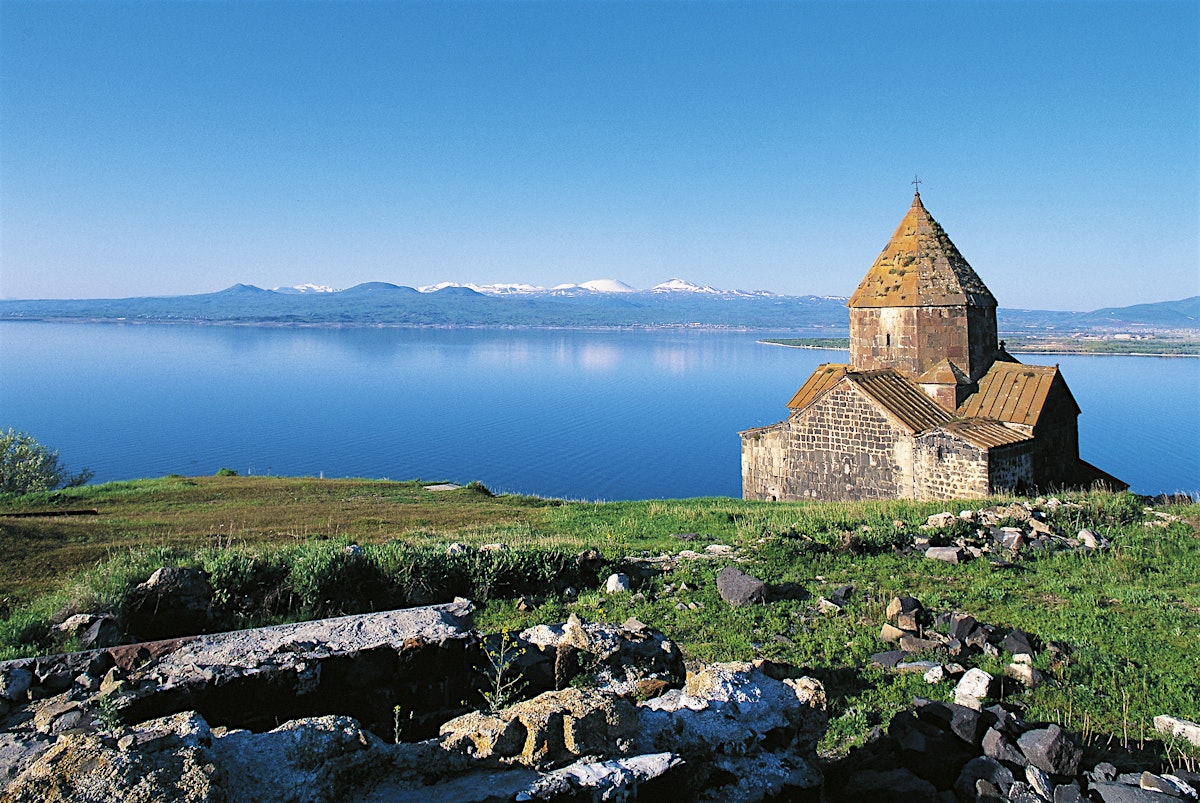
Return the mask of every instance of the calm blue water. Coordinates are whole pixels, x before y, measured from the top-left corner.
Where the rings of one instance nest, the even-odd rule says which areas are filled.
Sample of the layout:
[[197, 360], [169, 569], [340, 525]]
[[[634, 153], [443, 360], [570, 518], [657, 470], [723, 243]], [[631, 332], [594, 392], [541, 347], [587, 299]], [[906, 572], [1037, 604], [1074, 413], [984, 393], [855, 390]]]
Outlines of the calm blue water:
[[[495, 490], [580, 499], [626, 499], [740, 494], [739, 430], [781, 420], [787, 400], [818, 363], [845, 360], [845, 353], [790, 349], [756, 344], [763, 333], [692, 331], [555, 331], [255, 328], [89, 324], [0, 323], [0, 426], [20, 429], [57, 448], [69, 468], [91, 467], [98, 481], [179, 474], [210, 474], [225, 466], [243, 473], [372, 477], [483, 482]], [[1084, 413], [1080, 418], [1081, 455], [1145, 493], [1200, 489], [1200, 360], [1133, 357], [1029, 357], [1027, 363], [1059, 363]]]

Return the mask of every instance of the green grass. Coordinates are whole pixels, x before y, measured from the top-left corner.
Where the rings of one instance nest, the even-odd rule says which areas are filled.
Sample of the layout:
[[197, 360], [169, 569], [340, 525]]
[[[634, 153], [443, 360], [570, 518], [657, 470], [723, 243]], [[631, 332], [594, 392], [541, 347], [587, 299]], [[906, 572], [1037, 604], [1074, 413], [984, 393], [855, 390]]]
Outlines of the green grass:
[[[964, 611], [987, 623], [1024, 629], [1041, 639], [1067, 641], [1075, 650], [1065, 662], [1039, 664], [1059, 682], [1029, 691], [1009, 687], [1008, 698], [1027, 706], [1027, 718], [1059, 722], [1093, 745], [1134, 744], [1154, 738], [1152, 720], [1159, 713], [1200, 721], [1200, 505], [1172, 506], [1177, 522], [1147, 528], [1142, 499], [1130, 494], [1072, 494], [1050, 521], [1069, 535], [1084, 525], [1113, 541], [1113, 549], [1100, 554], [1060, 553], [1023, 560], [1005, 570], [981, 560], [956, 566], [893, 553], [931, 513], [982, 506], [983, 500], [957, 502], [763, 503], [724, 498], [587, 503], [492, 495], [479, 487], [431, 494], [418, 484], [359, 480], [212, 477], [145, 480], [0, 500], [0, 513], [94, 507], [98, 515], [62, 518], [0, 518], [0, 588], [8, 598], [0, 617], [0, 657], [15, 657], [52, 649], [49, 624], [79, 610], [121, 613], [130, 589], [164, 563], [204, 568], [214, 585], [218, 627], [240, 627], [470, 596], [479, 604], [478, 627], [489, 632], [563, 620], [569, 613], [619, 624], [631, 615], [669, 635], [692, 661], [776, 659], [802, 666], [825, 680], [832, 723], [822, 748], [833, 755], [844, 751], [918, 695], [949, 699], [953, 685], [927, 686], [919, 676], [896, 676], [869, 667], [886, 602], [895, 594], [914, 594], [930, 609]], [[709, 543], [735, 547], [741, 568], [772, 584], [793, 584], [790, 599], [734, 610], [716, 594], [715, 576], [734, 556], [702, 560], [677, 558], [685, 548], [701, 553]], [[840, 615], [821, 614], [815, 599], [846, 583], [858, 590]], [[627, 570], [638, 593], [608, 596], [597, 590], [608, 571]], [[576, 553], [591, 546], [601, 551], [602, 565], [584, 571], [575, 562]], [[508, 550], [480, 553], [478, 545], [502, 541]], [[534, 610], [518, 612], [516, 598], [533, 596]], [[472, 547], [455, 555], [446, 551], [453, 541]], [[985, 660], [982, 667], [1000, 674], [1000, 664]]]

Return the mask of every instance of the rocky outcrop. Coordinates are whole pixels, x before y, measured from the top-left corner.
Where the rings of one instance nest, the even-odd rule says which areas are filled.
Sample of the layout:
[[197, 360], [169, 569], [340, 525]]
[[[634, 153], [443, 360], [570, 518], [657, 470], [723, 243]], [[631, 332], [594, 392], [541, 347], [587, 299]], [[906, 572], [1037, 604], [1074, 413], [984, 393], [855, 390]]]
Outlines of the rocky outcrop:
[[[781, 664], [717, 664], [686, 677], [680, 652], [660, 634], [633, 619], [620, 626], [585, 623], [573, 616], [563, 624], [537, 626], [519, 634], [482, 637], [471, 629], [471, 602], [461, 600], [448, 604], [0, 664], [0, 787], [0, 803], [11, 801], [317, 801], [485, 801], [590, 799], [755, 800], [784, 792], [794, 799], [816, 798], [820, 783], [814, 748], [826, 724], [822, 685]], [[489, 665], [521, 673], [523, 699], [490, 712], [465, 710], [463, 700], [479, 700]], [[512, 653], [499, 663], [479, 659], [502, 645]]]

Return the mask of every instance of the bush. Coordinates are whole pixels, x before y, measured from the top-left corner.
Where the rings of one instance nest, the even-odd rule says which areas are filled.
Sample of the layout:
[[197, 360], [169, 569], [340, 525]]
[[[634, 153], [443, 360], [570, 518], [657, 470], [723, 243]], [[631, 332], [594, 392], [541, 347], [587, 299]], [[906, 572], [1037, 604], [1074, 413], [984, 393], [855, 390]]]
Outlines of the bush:
[[216, 471], [216, 476], [221, 477], [234, 477], [238, 476], [238, 472], [236, 470], [225, 467], [221, 467]]
[[92, 478], [93, 472], [86, 468], [76, 474], [69, 474], [65, 466], [60, 463], [57, 450], [52, 450], [36, 441], [30, 434], [9, 429], [0, 434], [0, 493], [20, 495], [82, 485]]

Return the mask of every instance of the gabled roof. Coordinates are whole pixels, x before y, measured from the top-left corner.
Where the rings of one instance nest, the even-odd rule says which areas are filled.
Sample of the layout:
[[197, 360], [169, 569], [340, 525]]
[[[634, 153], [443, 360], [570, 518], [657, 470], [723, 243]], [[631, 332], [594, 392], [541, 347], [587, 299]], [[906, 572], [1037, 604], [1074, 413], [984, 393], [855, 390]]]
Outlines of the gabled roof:
[[958, 420], [940, 428], [971, 443], [976, 446], [984, 448], [992, 448], [1031, 440], [1032, 436], [1004, 426], [1001, 422], [977, 418]]
[[794, 413], [806, 408], [845, 378], [852, 382], [912, 432], [917, 432], [952, 421], [955, 417], [938, 405], [916, 385], [891, 368], [866, 372], [851, 372], [845, 364], [823, 364], [815, 370], [787, 404]]
[[837, 383], [847, 372], [850, 366], [842, 364], [821, 364], [810, 376], [787, 404], [788, 409], [796, 410], [806, 407], [820, 395]]
[[1056, 366], [1036, 366], [997, 361], [979, 381], [979, 390], [965, 399], [958, 409], [958, 414], [964, 418], [989, 418], [1005, 422], [1033, 426], [1037, 423], [1053, 385], [1058, 381], [1078, 414], [1079, 409]]
[[969, 378], [960, 368], [947, 358], [945, 358], [933, 366], [918, 378], [917, 382], [921, 384], [954, 385], [965, 385], [970, 384]]
[[891, 368], [875, 371], [847, 374], [848, 378], [861, 388], [913, 432], [918, 432], [947, 423], [955, 418], [936, 403], [916, 385]]
[[996, 307], [996, 300], [940, 226], [925, 209], [917, 192], [910, 208], [891, 238], [848, 302], [850, 308], [967, 305], [981, 307]]

